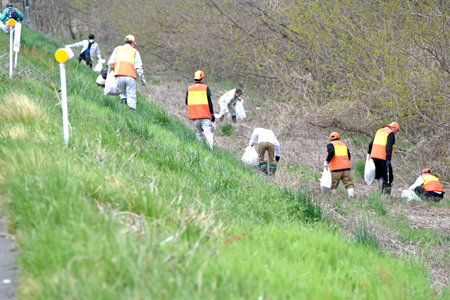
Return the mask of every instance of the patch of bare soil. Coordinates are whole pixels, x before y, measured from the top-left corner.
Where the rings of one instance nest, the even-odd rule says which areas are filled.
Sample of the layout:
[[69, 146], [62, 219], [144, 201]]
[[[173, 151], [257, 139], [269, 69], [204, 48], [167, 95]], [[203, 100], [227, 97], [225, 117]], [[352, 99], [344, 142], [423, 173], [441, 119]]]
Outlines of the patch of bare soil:
[[[436, 208], [427, 203], [408, 202], [400, 198], [401, 191], [408, 188], [418, 174], [413, 174], [406, 169], [407, 164], [400, 161], [394, 165], [395, 178], [391, 197], [383, 196], [388, 216], [380, 216], [365, 205], [362, 205], [363, 199], [377, 189], [376, 183], [368, 187], [362, 178], [354, 179], [356, 197], [348, 200], [344, 192], [334, 196], [322, 194], [318, 182], [326, 155], [326, 146], [329, 140], [329, 131], [310, 124], [301, 109], [293, 113], [289, 107], [283, 107], [282, 103], [266, 103], [257, 107], [255, 99], [246, 98], [244, 89], [244, 102], [247, 118], [233, 125], [233, 133], [230, 137], [222, 134], [220, 124], [214, 136], [214, 142], [217, 146], [237, 151], [238, 159], [242, 156], [251, 136], [253, 129], [261, 125], [260, 121], [267, 121], [281, 143], [281, 158], [276, 175], [270, 178], [275, 185], [295, 189], [300, 187], [309, 189], [315, 202], [321, 206], [325, 217], [333, 221], [334, 226], [337, 226], [344, 237], [353, 240], [355, 224], [369, 223], [369, 229], [378, 239], [385, 250], [399, 257], [411, 256], [426, 263], [430, 269], [434, 286], [440, 291], [450, 285], [450, 260], [448, 256], [450, 248], [450, 208], [446, 207]], [[171, 75], [171, 77], [162, 78], [159, 84], [140, 91], [149, 101], [153, 101], [165, 108], [173, 115], [184, 122], [189, 127], [193, 126], [189, 119], [185, 102], [186, 90], [191, 83], [184, 78]], [[405, 240], [398, 226], [393, 226], [386, 219], [413, 228], [434, 231], [443, 237], [436, 242], [427, 243], [422, 240]], [[345, 132], [341, 132], [342, 139], [350, 149], [353, 163], [359, 160], [365, 160], [367, 148], [357, 145], [350, 139], [345, 138]], [[210, 85], [215, 112], [219, 112], [218, 98], [227, 90], [220, 90]], [[224, 123], [231, 123], [230, 117], [226, 116]], [[403, 220], [397, 219], [402, 214]]]

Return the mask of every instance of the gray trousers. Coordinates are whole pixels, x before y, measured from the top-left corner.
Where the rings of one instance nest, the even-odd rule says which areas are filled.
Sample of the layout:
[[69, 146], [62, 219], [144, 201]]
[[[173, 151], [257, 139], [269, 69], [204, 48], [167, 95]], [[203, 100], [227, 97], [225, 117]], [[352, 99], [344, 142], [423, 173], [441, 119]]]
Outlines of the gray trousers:
[[116, 82], [119, 89], [120, 98], [123, 99], [127, 99], [127, 105], [131, 108], [136, 109], [136, 81], [133, 77], [123, 76], [117, 76], [116, 78]]
[[231, 103], [227, 105], [227, 104], [223, 102], [219, 102], [220, 110], [220, 116], [221, 118], [224, 114], [225, 115], [227, 108], [232, 117], [233, 116], [236, 116], [236, 109], [234, 105], [233, 107], [234, 102], [231, 102]]
[[211, 130], [212, 123], [210, 119], [194, 119], [193, 122], [194, 127], [196, 134], [197, 139], [198, 141], [202, 141], [203, 139], [203, 135], [205, 135], [206, 141], [208, 145], [212, 150], [213, 148], [213, 137], [212, 128]]

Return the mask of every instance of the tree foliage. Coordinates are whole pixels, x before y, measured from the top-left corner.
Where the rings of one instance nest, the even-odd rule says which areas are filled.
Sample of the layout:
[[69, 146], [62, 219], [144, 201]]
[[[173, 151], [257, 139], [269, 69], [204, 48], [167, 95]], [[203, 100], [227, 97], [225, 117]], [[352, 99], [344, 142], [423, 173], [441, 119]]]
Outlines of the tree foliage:
[[[49, 11], [60, 11], [67, 29], [75, 20], [89, 29], [94, 28], [110, 38], [119, 39], [127, 34], [135, 34], [140, 48], [155, 55], [171, 68], [190, 72], [199, 68], [216, 77], [231, 79], [239, 83], [257, 85], [267, 98], [288, 104], [294, 114], [300, 114], [310, 123], [325, 127], [333, 126], [370, 135], [380, 126], [394, 120], [403, 125], [402, 137], [415, 145], [408, 153], [425, 153], [428, 162], [444, 162], [443, 156], [450, 140], [445, 136], [449, 129], [450, 22], [450, 2], [442, 0], [345, 0], [339, 1], [319, 0], [128, 0], [126, 7], [122, 1], [77, 0], [42, 0]], [[73, 36], [78, 33], [73, 28], [67, 31]], [[428, 148], [431, 140], [436, 146]]]

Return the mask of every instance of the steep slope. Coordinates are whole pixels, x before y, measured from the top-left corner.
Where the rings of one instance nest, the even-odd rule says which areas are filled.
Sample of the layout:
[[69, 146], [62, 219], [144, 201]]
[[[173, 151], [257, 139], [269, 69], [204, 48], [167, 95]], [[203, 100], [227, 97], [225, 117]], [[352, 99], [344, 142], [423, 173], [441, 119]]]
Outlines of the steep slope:
[[[311, 202], [310, 192], [284, 190], [255, 175], [252, 169], [242, 166], [231, 152], [217, 148], [212, 152], [203, 144], [197, 143], [194, 133], [160, 107], [138, 96], [138, 110], [134, 113], [121, 106], [117, 97], [105, 97], [95, 83], [96, 74], [72, 60], [67, 65], [71, 137], [68, 147], [63, 142], [58, 89], [59, 69], [54, 57], [58, 42], [25, 28], [20, 65], [13, 80], [9, 80], [4, 67], [0, 72], [0, 176], [1, 191], [5, 199], [3, 204], [11, 231], [15, 233], [21, 250], [18, 263], [21, 270], [18, 292], [19, 299], [286, 299], [290, 298], [373, 299], [434, 299], [438, 296], [430, 285], [429, 272], [421, 264], [410, 259], [400, 260], [381, 255], [378, 250], [346, 241], [322, 220], [321, 209]], [[8, 37], [0, 34], [0, 63], [6, 66]]]

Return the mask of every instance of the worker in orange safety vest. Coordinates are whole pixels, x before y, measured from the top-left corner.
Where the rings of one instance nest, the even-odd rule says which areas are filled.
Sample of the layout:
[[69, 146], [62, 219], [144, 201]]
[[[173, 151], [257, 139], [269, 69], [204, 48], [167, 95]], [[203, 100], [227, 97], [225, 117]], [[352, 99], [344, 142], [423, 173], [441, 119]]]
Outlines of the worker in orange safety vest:
[[335, 194], [340, 181], [342, 181], [349, 197], [354, 197], [354, 186], [351, 171], [350, 158], [351, 160], [350, 152], [346, 144], [341, 141], [339, 133], [333, 131], [330, 135], [330, 143], [327, 144], [327, 153], [328, 153], [326, 161], [324, 163], [325, 168], [329, 168], [332, 176], [332, 182], [331, 193]]
[[197, 140], [202, 141], [203, 139], [203, 135], [205, 135], [208, 146], [213, 150], [213, 133], [215, 129], [214, 123], [215, 119], [212, 101], [211, 100], [211, 92], [208, 86], [204, 82], [205, 73], [199, 70], [195, 72], [194, 79], [195, 83], [189, 87], [186, 93], [186, 104], [188, 109], [189, 119], [193, 120], [193, 124], [196, 134]]
[[115, 48], [108, 62], [111, 69], [114, 69], [114, 74], [119, 91], [122, 104], [127, 105], [132, 111], [136, 111], [136, 80], [137, 74], [140, 76], [142, 84], [145, 86], [146, 83], [143, 70], [141, 57], [138, 50], [135, 49], [136, 41], [134, 35], [127, 35], [125, 38], [125, 44]]
[[430, 201], [439, 202], [444, 197], [445, 191], [440, 182], [438, 177], [431, 174], [431, 171], [428, 167], [422, 170], [421, 177], [420, 175], [416, 180], [413, 185], [410, 186], [409, 189], [415, 191], [417, 195], [425, 197], [426, 200]]
[[390, 194], [393, 180], [394, 179], [391, 160], [395, 149], [395, 134], [400, 130], [400, 126], [397, 122], [393, 122], [384, 128], [379, 129], [376, 133], [374, 139], [370, 142], [368, 152], [373, 160], [376, 168], [375, 173], [375, 177], [378, 181], [378, 185], [379, 189], [382, 193]]

